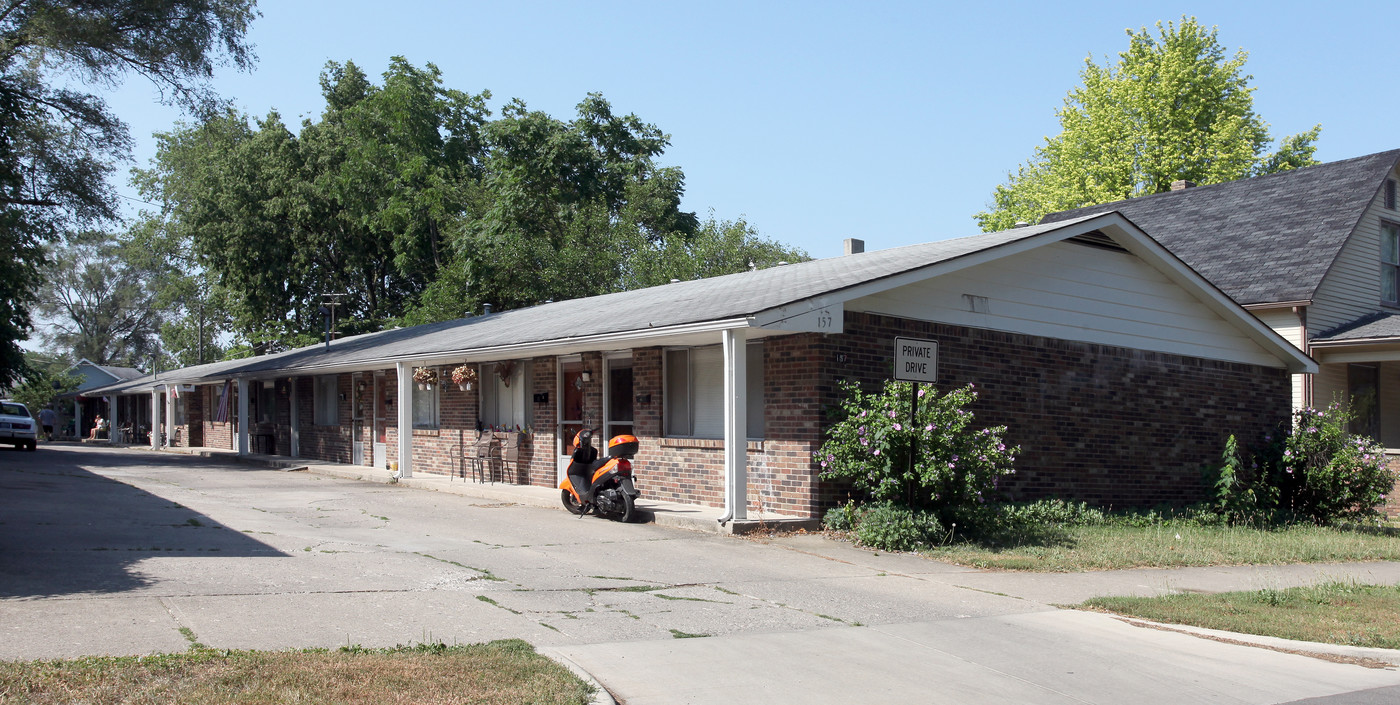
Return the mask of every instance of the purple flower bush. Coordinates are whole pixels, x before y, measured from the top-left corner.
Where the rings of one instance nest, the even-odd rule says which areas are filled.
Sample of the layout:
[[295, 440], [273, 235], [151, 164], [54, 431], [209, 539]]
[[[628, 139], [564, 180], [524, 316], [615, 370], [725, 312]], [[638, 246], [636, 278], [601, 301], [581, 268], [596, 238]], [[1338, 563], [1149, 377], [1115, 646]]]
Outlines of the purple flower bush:
[[[941, 394], [931, 385], [919, 384], [917, 392], [911, 394], [910, 383], [888, 381], [878, 393], [865, 393], [855, 384], [844, 381], [840, 420], [828, 430], [826, 443], [812, 456], [824, 479], [847, 480], [876, 502], [889, 502], [912, 508], [929, 509], [948, 517], [960, 508], [979, 505], [996, 497], [999, 477], [1014, 474], [1013, 464], [1021, 448], [1004, 442], [1005, 426], [982, 428], [975, 426], [975, 415], [965, 408], [974, 402], [978, 394], [970, 385]], [[917, 398], [917, 411], [911, 419], [911, 397]], [[911, 449], [914, 453], [913, 470], [909, 466]]]
[[1320, 523], [1341, 519], [1354, 519], [1376, 515], [1386, 495], [1395, 485], [1398, 476], [1387, 464], [1383, 447], [1374, 439], [1350, 432], [1349, 427], [1354, 415], [1349, 407], [1335, 403], [1324, 409], [1305, 408], [1295, 411], [1291, 427], [1279, 440], [1283, 449], [1274, 472], [1267, 474], [1265, 479], [1276, 489], [1279, 508]]

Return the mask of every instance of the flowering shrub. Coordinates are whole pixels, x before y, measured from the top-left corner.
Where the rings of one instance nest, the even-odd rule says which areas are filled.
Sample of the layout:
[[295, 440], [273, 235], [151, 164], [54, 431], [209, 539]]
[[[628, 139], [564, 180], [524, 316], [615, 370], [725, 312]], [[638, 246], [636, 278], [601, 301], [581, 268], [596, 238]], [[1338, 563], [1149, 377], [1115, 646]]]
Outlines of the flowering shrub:
[[[996, 499], [998, 480], [1015, 472], [1013, 462], [1020, 449], [1003, 442], [1004, 427], [974, 428], [974, 415], [966, 409], [978, 396], [972, 384], [941, 395], [930, 385], [888, 381], [879, 393], [865, 393], [854, 383], [842, 382], [845, 397], [840, 410], [842, 418], [828, 432], [828, 439], [814, 456], [824, 478], [848, 480], [874, 500], [894, 502], [913, 508], [933, 508], [945, 521], [956, 520], [962, 508], [973, 507]], [[911, 419], [911, 397], [916, 409]], [[913, 449], [913, 468], [908, 462]]]
[[1337, 403], [1322, 410], [1307, 408], [1295, 410], [1291, 430], [1283, 439], [1276, 467], [1266, 468], [1267, 481], [1278, 490], [1280, 507], [1322, 523], [1341, 518], [1354, 518], [1375, 514], [1395, 485], [1398, 475], [1388, 468], [1382, 446], [1372, 438], [1348, 433], [1348, 424], [1352, 417], [1350, 409]]

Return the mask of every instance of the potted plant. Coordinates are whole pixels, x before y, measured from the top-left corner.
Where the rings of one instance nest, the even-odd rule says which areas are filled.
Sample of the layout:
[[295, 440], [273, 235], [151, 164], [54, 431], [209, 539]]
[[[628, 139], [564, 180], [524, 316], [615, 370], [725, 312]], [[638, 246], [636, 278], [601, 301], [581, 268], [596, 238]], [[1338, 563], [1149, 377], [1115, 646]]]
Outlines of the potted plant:
[[461, 391], [467, 391], [471, 390], [478, 377], [477, 369], [471, 366], [464, 364], [453, 369], [451, 373], [451, 378]]
[[426, 367], [421, 367], [416, 369], [413, 374], [413, 378], [417, 383], [420, 390], [430, 390], [438, 381], [438, 372], [436, 368]]

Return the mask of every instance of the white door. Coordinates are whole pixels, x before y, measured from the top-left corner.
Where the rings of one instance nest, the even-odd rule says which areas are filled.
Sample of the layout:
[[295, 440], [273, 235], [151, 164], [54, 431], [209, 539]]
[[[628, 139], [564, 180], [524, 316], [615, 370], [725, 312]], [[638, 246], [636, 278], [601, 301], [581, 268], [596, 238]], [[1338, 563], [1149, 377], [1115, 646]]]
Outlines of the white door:
[[385, 401], [388, 392], [385, 378], [381, 375], [374, 375], [374, 382], [373, 405], [372, 416], [374, 425], [372, 447], [373, 463], [374, 467], [387, 468], [387, 438]]
[[556, 451], [558, 455], [558, 480], [562, 482], [567, 476], [567, 470], [573, 450], [572, 443], [574, 436], [583, 428], [584, 418], [584, 386], [587, 384], [582, 382], [583, 365], [580, 359], [561, 359], [559, 366], [558, 402], [557, 417], [559, 421], [556, 430]]
[[364, 382], [362, 377], [359, 373], [352, 375], [351, 387], [352, 401], [351, 407], [352, 417], [352, 438], [351, 442], [352, 456], [351, 460], [353, 465], [364, 465], [363, 445], [364, 441], [362, 434], [365, 416], [364, 407], [366, 400], [365, 391], [363, 387]]

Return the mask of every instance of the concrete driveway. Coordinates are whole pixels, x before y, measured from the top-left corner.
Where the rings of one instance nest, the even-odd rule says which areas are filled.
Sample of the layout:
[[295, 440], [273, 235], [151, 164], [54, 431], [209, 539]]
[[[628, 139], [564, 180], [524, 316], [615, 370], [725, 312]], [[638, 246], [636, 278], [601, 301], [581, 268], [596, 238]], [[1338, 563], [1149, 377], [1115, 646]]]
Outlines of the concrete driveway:
[[180, 651], [194, 641], [216, 648], [380, 646], [423, 641], [472, 642], [519, 636], [588, 670], [624, 703], [918, 702], [1275, 703], [1320, 696], [1330, 703], [1400, 701], [1400, 672], [1130, 625], [1107, 616], [1053, 608], [1097, 594], [1273, 587], [1341, 576], [1400, 583], [1400, 568], [1393, 564], [1259, 569], [1144, 571], [1062, 576], [987, 573], [900, 555], [878, 555], [812, 536], [764, 541], [605, 521], [504, 501], [134, 450], [44, 446], [36, 453], [0, 452], [0, 660]]

